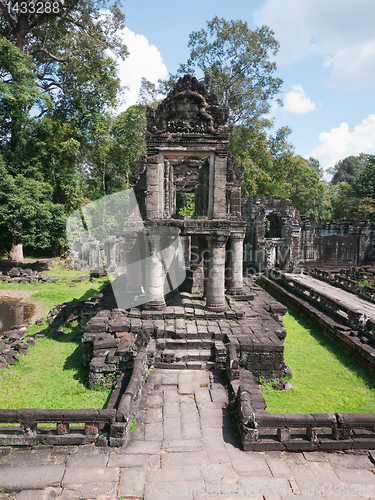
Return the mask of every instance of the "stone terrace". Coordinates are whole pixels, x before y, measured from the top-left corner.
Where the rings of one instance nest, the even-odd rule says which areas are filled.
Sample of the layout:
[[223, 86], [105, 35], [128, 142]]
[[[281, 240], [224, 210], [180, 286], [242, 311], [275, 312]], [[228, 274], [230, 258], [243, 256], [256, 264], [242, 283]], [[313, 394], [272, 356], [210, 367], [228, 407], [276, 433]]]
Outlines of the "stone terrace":
[[119, 499], [150, 500], [214, 498], [229, 500], [248, 498], [256, 500], [324, 499], [358, 497], [364, 500], [374, 498], [375, 486], [374, 464], [375, 458], [373, 452], [356, 455], [348, 453], [329, 453], [245, 452], [240, 450], [226, 390], [220, 372], [154, 369], [147, 380], [135, 429], [127, 446], [119, 449], [84, 447], [53, 447], [13, 451], [9, 448], [0, 448], [0, 500], [76, 500], [83, 499], [114, 500]]
[[92, 386], [100, 383], [106, 373], [131, 368], [134, 345], [133, 340], [143, 328], [152, 336], [148, 349], [149, 364], [159, 368], [186, 369], [203, 369], [225, 363], [227, 359], [227, 346], [234, 345], [241, 366], [247, 368], [256, 376], [261, 375], [264, 379], [279, 378], [285, 374], [286, 367], [283, 355], [284, 347], [283, 343], [286, 333], [283, 327], [283, 316], [287, 309], [277, 302], [266, 292], [252, 281], [247, 279], [244, 288], [244, 294], [240, 296], [227, 296], [228, 307], [225, 312], [213, 312], [204, 310], [204, 298], [200, 295], [190, 295], [184, 292], [169, 297], [167, 308], [162, 311], [139, 310], [135, 308], [128, 311], [114, 310], [102, 310], [87, 323], [86, 332], [82, 339], [84, 346], [84, 362], [90, 369], [90, 382]]

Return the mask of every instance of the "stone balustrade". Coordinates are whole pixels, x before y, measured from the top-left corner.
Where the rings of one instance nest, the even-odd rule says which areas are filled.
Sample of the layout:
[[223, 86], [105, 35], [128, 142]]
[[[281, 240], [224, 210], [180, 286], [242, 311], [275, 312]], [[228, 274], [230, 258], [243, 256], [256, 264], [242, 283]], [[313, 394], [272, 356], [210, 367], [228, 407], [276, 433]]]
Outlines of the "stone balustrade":
[[[79, 445], [93, 443], [104, 446], [124, 446], [128, 438], [131, 424], [135, 417], [139, 404], [143, 386], [147, 371], [147, 346], [142, 345], [139, 349], [134, 361], [134, 367], [130, 379], [127, 384], [123, 384], [121, 379], [114, 390], [106, 409], [15, 409], [0, 409], [0, 424], [10, 424], [0, 428], [0, 446], [10, 446], [61, 445]], [[56, 424], [56, 427], [41, 427], [40, 424]]]
[[[0, 409], [0, 424], [11, 424], [0, 428], [0, 445], [27, 446], [42, 444], [55, 445], [87, 444], [98, 440], [101, 433], [100, 429], [106, 424], [110, 424], [115, 421], [116, 413], [114, 409], [27, 409], [14, 410], [10, 409]], [[39, 427], [43, 424], [52, 424], [56, 424], [56, 427]], [[78, 426], [78, 424], [84, 424], [84, 426]]]
[[291, 451], [299, 451], [361, 449], [375, 449], [375, 414], [335, 413], [285, 414], [271, 414], [266, 411], [266, 404], [261, 392], [261, 386], [255, 383], [254, 378], [247, 372], [240, 370], [240, 380], [236, 386], [231, 382], [237, 395], [238, 417], [238, 423], [244, 451], [284, 450]]
[[[332, 284], [352, 293], [354, 293], [360, 297], [371, 302], [375, 303], [375, 287], [371, 285], [360, 286], [359, 282], [349, 276], [342, 274], [342, 272], [333, 274], [333, 273], [318, 268], [314, 268], [311, 273], [312, 276], [326, 282]], [[364, 277], [360, 274], [356, 274], [352, 269], [351, 273], [359, 280], [360, 280]], [[367, 281], [363, 279], [362, 281]]]
[[340, 318], [345, 320], [348, 325], [355, 330], [363, 326], [363, 312], [354, 308], [351, 308], [342, 303], [339, 299], [330, 297], [328, 294], [311, 289], [308, 285], [295, 281], [291, 278], [280, 272], [278, 272], [274, 279], [280, 279], [285, 284], [286, 284], [297, 293], [306, 297], [322, 307], [329, 312], [340, 316]]

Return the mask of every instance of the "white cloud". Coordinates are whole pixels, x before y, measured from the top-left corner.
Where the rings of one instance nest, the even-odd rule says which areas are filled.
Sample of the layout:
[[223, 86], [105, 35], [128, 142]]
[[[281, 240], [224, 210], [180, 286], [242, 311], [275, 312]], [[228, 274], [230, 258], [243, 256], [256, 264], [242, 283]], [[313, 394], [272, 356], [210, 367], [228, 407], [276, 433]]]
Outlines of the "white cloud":
[[164, 64], [160, 53], [155, 45], [150, 44], [145, 36], [140, 34], [136, 34], [127, 28], [123, 28], [122, 35], [123, 40], [127, 46], [130, 54], [125, 61], [119, 61], [119, 75], [122, 85], [128, 86], [129, 88], [125, 95], [126, 104], [120, 109], [123, 110], [136, 103], [138, 95], [141, 78], [144, 77], [153, 83], [157, 83], [158, 79], [166, 77], [168, 73], [166, 65]]
[[306, 58], [313, 55], [320, 55], [325, 62], [325, 66], [332, 70], [328, 81], [329, 85], [350, 88], [375, 87], [375, 32], [373, 28], [373, 20], [375, 16], [375, 2], [371, 0], [345, 0], [265, 0], [263, 6], [254, 13], [254, 19], [257, 25], [267, 25], [275, 31], [275, 37], [280, 43], [280, 51], [277, 57], [280, 63], [287, 63]]
[[307, 96], [301, 85], [293, 85], [291, 91], [286, 94], [284, 98], [284, 109], [291, 113], [300, 114], [304, 114], [308, 112], [316, 109], [316, 105]]
[[334, 166], [336, 162], [348, 156], [352, 155], [356, 156], [362, 153], [375, 153], [375, 114], [370, 114], [368, 118], [364, 119], [360, 125], [355, 126], [353, 131], [350, 132], [348, 123], [344, 122], [337, 128], [332, 128], [330, 132], [323, 132], [319, 135], [320, 145], [313, 149], [309, 156], [312, 156], [318, 159], [324, 169]]

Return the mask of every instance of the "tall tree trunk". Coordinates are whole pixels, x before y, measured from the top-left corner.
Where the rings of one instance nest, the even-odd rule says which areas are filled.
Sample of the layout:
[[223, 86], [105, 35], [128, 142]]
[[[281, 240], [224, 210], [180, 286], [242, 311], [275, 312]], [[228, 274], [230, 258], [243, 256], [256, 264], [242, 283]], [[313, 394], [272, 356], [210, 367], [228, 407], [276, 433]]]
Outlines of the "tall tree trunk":
[[13, 234], [13, 239], [12, 246], [10, 250], [9, 255], [10, 259], [17, 262], [23, 262], [23, 244], [19, 241], [21, 241], [22, 233], [22, 223], [20, 222], [16, 222], [15, 224], [15, 228]]
[[27, 46], [26, 44], [27, 22], [27, 14], [21, 14], [18, 19], [17, 29], [16, 34], [16, 45], [21, 52], [25, 54]]
[[13, 261], [19, 262], [23, 262], [23, 244], [12, 244], [12, 246], [9, 252], [10, 259]]

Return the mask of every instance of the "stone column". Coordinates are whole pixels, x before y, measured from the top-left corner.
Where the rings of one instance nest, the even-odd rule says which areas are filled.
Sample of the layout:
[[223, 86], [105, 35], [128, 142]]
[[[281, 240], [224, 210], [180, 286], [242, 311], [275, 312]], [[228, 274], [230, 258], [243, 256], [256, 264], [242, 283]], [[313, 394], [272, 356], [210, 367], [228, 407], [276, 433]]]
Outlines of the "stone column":
[[108, 270], [113, 271], [117, 270], [116, 269], [116, 236], [112, 235], [108, 237], [107, 248], [108, 249], [107, 256], [107, 264]]
[[206, 308], [211, 311], [223, 311], [227, 309], [227, 306], [225, 298], [225, 249], [227, 238], [227, 236], [215, 235], [207, 236], [209, 253], [208, 262], [208, 271], [206, 293]]
[[228, 263], [227, 261], [228, 271], [227, 292], [228, 294], [237, 295], [243, 294], [243, 249], [244, 233], [232, 233], [230, 236], [228, 253]]
[[143, 234], [135, 231], [133, 232], [127, 232], [125, 238], [125, 248], [126, 276], [126, 293], [130, 296], [136, 297], [145, 293], [142, 286], [143, 282], [143, 278], [141, 266], [142, 262], [142, 257], [140, 245], [142, 244]]
[[89, 243], [89, 264], [90, 270], [94, 271], [99, 269], [100, 265], [100, 245], [98, 241], [92, 238], [90, 238]]
[[147, 258], [146, 277], [145, 283], [146, 303], [145, 308], [151, 310], [162, 310], [167, 306], [164, 297], [164, 284], [165, 272], [161, 254], [161, 244], [164, 240], [162, 234], [159, 234], [153, 231], [149, 238], [150, 250], [150, 254]]

